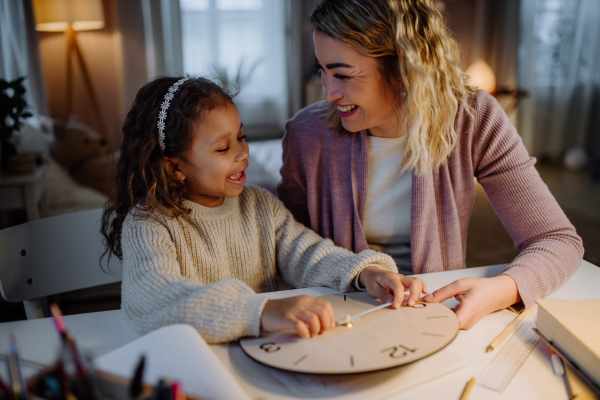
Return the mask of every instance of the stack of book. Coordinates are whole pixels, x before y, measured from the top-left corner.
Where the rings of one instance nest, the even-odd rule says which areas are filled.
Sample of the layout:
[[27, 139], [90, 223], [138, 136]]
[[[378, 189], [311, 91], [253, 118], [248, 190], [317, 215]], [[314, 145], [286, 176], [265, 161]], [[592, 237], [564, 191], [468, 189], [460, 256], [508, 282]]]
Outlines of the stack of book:
[[537, 319], [537, 330], [550, 345], [555, 348], [557, 352], [578, 370], [588, 384], [597, 392], [600, 388], [600, 299], [594, 300], [538, 300], [539, 309]]

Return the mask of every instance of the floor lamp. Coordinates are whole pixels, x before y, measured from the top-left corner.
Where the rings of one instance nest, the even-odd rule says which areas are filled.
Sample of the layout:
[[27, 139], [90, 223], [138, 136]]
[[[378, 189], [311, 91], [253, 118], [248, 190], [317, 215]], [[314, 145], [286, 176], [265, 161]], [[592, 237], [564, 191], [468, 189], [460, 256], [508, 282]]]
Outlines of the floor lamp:
[[82, 72], [83, 78], [92, 102], [93, 108], [103, 136], [107, 134], [101, 114], [97, 97], [92, 85], [88, 69], [84, 60], [76, 35], [78, 31], [102, 29], [105, 25], [101, 0], [34, 0], [36, 19], [36, 30], [48, 32], [64, 32], [66, 41], [67, 106], [68, 115], [72, 114], [73, 100], [73, 56], [75, 56]]

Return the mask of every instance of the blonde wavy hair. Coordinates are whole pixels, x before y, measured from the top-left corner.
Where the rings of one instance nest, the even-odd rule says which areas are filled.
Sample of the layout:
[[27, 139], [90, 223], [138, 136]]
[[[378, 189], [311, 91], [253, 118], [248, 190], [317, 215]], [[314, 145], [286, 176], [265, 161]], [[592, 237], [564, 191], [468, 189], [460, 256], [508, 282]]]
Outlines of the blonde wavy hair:
[[[401, 125], [409, 128], [404, 135], [405, 144], [402, 151], [404, 170], [414, 170], [419, 175], [425, 175], [429, 169], [441, 166], [450, 155], [457, 139], [454, 123], [459, 103], [473, 119], [474, 111], [467, 102], [469, 96], [477, 90], [468, 84], [468, 76], [460, 70], [459, 47], [445, 25], [443, 17], [431, 0], [323, 0], [313, 10], [310, 16], [311, 25], [316, 32], [325, 34], [355, 49], [364, 55], [378, 59], [382, 78], [395, 88], [396, 98], [402, 108]], [[326, 118], [329, 127], [340, 132], [344, 131], [335, 103], [328, 103]], [[405, 96], [399, 95], [402, 90], [406, 92]]]

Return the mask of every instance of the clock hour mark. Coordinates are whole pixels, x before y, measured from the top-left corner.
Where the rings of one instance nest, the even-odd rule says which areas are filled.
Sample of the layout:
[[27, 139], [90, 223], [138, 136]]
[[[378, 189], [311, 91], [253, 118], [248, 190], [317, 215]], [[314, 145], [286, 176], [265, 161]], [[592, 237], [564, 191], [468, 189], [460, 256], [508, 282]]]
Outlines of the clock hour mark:
[[309, 356], [307, 354], [303, 356], [296, 361], [295, 361], [293, 365], [295, 366], [299, 364], [301, 362]]
[[398, 359], [406, 356], [407, 354], [405, 350], [402, 354], [395, 354], [399, 351], [398, 346], [394, 346], [381, 350], [382, 353], [386, 352], [390, 352], [389, 355], [389, 357], [396, 359]]
[[346, 301], [346, 295], [344, 295], [344, 301]]
[[426, 317], [426, 319], [444, 318], [449, 317], [446, 315], [442, 315], [444, 316], [436, 316]]
[[416, 348], [412, 349], [405, 346], [401, 344], [398, 346], [401, 347], [404, 349], [413, 353], [418, 349]]
[[423, 303], [418, 303], [413, 306], [415, 308], [423, 308], [427, 306], [427, 304]]
[[350, 364], [353, 368], [354, 366], [354, 360], [353, 356], [350, 356]]
[[431, 336], [444, 337], [444, 335], [434, 333], [420, 332], [424, 335]]
[[271, 353], [279, 351], [281, 349], [279, 345], [278, 347], [275, 342], [268, 342], [260, 345], [259, 348], [263, 350], [267, 353]]

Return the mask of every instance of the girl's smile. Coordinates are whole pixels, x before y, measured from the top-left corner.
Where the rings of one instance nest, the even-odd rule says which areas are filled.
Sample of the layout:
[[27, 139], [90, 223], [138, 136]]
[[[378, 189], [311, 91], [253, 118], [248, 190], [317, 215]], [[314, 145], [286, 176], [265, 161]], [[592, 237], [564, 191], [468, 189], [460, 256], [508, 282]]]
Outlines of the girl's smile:
[[242, 185], [245, 183], [246, 179], [246, 175], [244, 170], [242, 170], [242, 171], [232, 175], [227, 178], [230, 182], [236, 185]]

